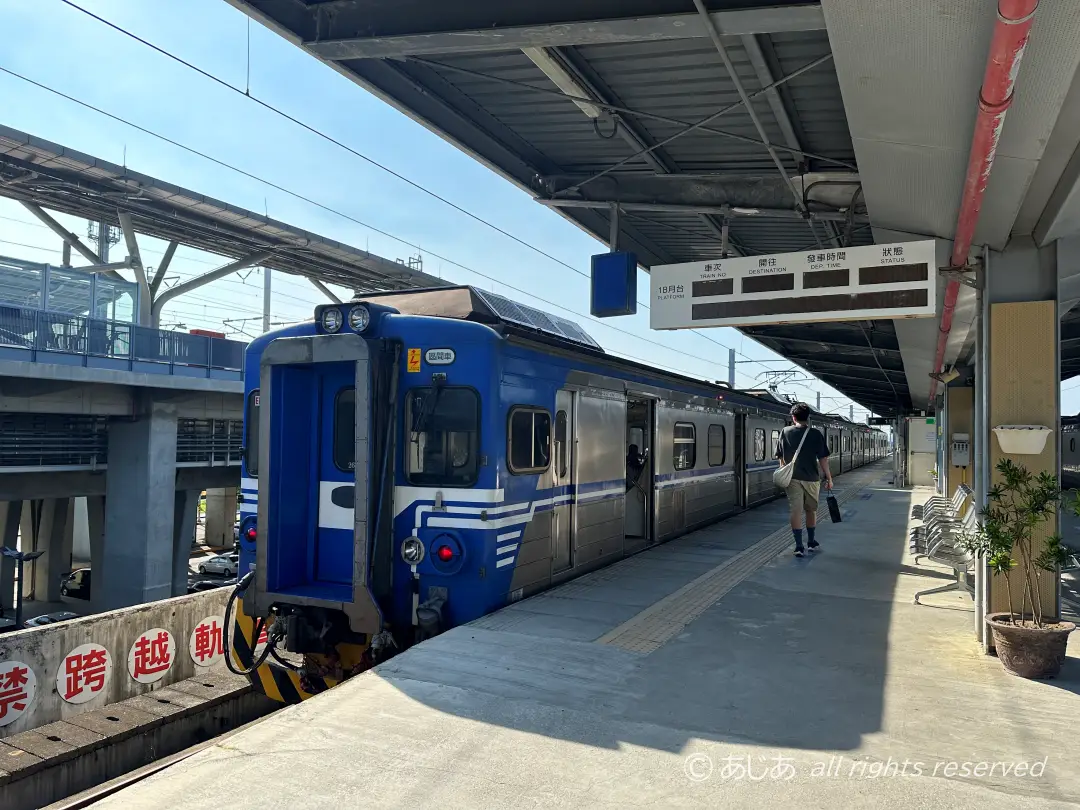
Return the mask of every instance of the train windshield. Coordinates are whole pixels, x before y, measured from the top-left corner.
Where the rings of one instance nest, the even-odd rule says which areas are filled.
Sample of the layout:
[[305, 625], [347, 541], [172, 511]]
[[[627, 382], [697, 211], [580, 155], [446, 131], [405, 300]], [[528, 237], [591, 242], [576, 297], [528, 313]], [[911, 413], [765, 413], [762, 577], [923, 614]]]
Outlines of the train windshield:
[[468, 487], [475, 483], [478, 475], [480, 406], [478, 394], [470, 388], [418, 388], [409, 392], [406, 405], [408, 436], [406, 450], [406, 476], [410, 484], [422, 486]]

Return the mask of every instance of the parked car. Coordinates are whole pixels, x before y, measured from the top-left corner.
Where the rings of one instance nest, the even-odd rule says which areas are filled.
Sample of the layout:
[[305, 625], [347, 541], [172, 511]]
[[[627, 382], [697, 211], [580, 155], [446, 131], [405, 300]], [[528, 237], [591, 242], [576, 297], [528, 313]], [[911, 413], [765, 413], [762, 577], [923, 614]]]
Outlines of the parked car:
[[227, 577], [232, 576], [237, 573], [239, 556], [236, 552], [231, 554], [219, 555], [212, 557], [200, 563], [198, 567], [199, 573], [203, 575], [210, 574], [219, 574]]
[[235, 584], [235, 580], [225, 580], [216, 579], [212, 580], [200, 580], [189, 584], [188, 589], [188, 594], [197, 593], [209, 590], [226, 587], [231, 584]]
[[43, 615], [24, 621], [23, 626], [29, 628], [39, 627], [72, 619], [78, 618], [78, 614], [71, 612], [55, 612]]
[[91, 592], [91, 568], [82, 568], [74, 571], [66, 576], [61, 585], [61, 595], [81, 599], [89, 600]]

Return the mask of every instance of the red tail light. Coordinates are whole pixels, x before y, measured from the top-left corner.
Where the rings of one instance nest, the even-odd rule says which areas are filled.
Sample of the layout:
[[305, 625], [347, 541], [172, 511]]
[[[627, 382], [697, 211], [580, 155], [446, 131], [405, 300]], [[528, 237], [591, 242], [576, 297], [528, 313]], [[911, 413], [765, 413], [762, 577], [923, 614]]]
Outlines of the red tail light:
[[255, 542], [257, 537], [257, 531], [255, 527], [251, 527], [246, 531], [245, 536], [247, 540], [251, 542]]
[[436, 551], [436, 555], [439, 560], [443, 562], [450, 562], [454, 556], [453, 550], [447, 545], [442, 545]]

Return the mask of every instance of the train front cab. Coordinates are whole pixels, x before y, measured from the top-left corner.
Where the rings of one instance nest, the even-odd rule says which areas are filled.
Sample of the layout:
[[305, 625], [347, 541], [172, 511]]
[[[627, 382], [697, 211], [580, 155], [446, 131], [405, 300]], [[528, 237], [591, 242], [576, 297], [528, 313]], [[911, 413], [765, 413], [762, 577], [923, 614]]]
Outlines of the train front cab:
[[[419, 526], [425, 512], [461, 510], [453, 505], [496, 492], [496, 463], [488, 463], [481, 447], [481, 401], [489, 397], [492, 358], [486, 351], [496, 334], [484, 325], [402, 315], [371, 304], [360, 335], [347, 319], [337, 318], [333, 332], [308, 323], [306, 333], [275, 336], [254, 348], [258, 370], [258, 419], [257, 448], [246, 456], [245, 480], [258, 481], [257, 517], [242, 520], [241, 571], [254, 570], [235, 612], [233, 656], [259, 690], [284, 703], [297, 702], [377, 663], [381, 657], [440, 630], [452, 605], [449, 582], [483, 578], [484, 549], [468, 549], [465, 537], [453, 528], [431, 532]], [[466, 612], [486, 612], [485, 595], [460, 587], [457, 599], [476, 602]], [[454, 340], [465, 361], [454, 363], [445, 339]], [[247, 524], [257, 525], [257, 542], [247, 543]], [[258, 649], [259, 630], [270, 628]]]
[[[387, 469], [389, 409], [373, 407], [373, 402], [394, 397], [397, 347], [368, 341], [358, 333], [318, 334], [312, 327], [307, 334], [293, 334], [268, 341], [260, 353], [257, 460], [249, 453], [247, 473], [258, 475], [257, 539], [254, 550], [241, 546], [241, 572], [254, 562], [253, 581], [248, 582], [237, 615], [233, 647], [257, 688], [287, 703], [339, 681], [344, 670], [356, 670], [370, 663], [372, 639], [385, 640], [383, 612], [374, 595], [388, 587], [387, 549], [374, 556], [373, 531], [389, 500]], [[279, 664], [256, 660], [259, 629], [269, 629], [263, 652], [292, 653], [305, 658], [304, 672], [291, 667], [283, 655]]]

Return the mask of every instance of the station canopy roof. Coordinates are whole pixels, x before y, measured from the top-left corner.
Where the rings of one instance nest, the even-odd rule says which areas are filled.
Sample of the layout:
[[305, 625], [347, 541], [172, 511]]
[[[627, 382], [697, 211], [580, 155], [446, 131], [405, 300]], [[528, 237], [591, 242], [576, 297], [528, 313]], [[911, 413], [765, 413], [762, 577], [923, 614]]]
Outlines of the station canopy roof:
[[259, 264], [272, 269], [346, 287], [359, 292], [441, 286], [447, 282], [404, 265], [183, 188], [0, 125], [0, 196], [32, 203], [43, 208], [118, 226], [118, 211], [129, 213], [136, 231], [234, 259], [272, 250], [272, 256]]
[[[874, 243], [822, 7], [812, 2], [745, 0], [681, 0], [550, 0], [543, 2], [411, 0], [407, 2], [338, 0], [228, 0], [232, 4], [464, 150], [604, 242], [609, 241], [613, 203], [619, 203], [619, 248], [634, 251], [643, 267], [720, 258], [726, 224], [730, 255], [749, 256]], [[913, 408], [893, 322], [881, 321], [753, 327], [742, 330], [871, 410], [884, 415]], [[759, 124], [773, 148], [766, 148]]]

